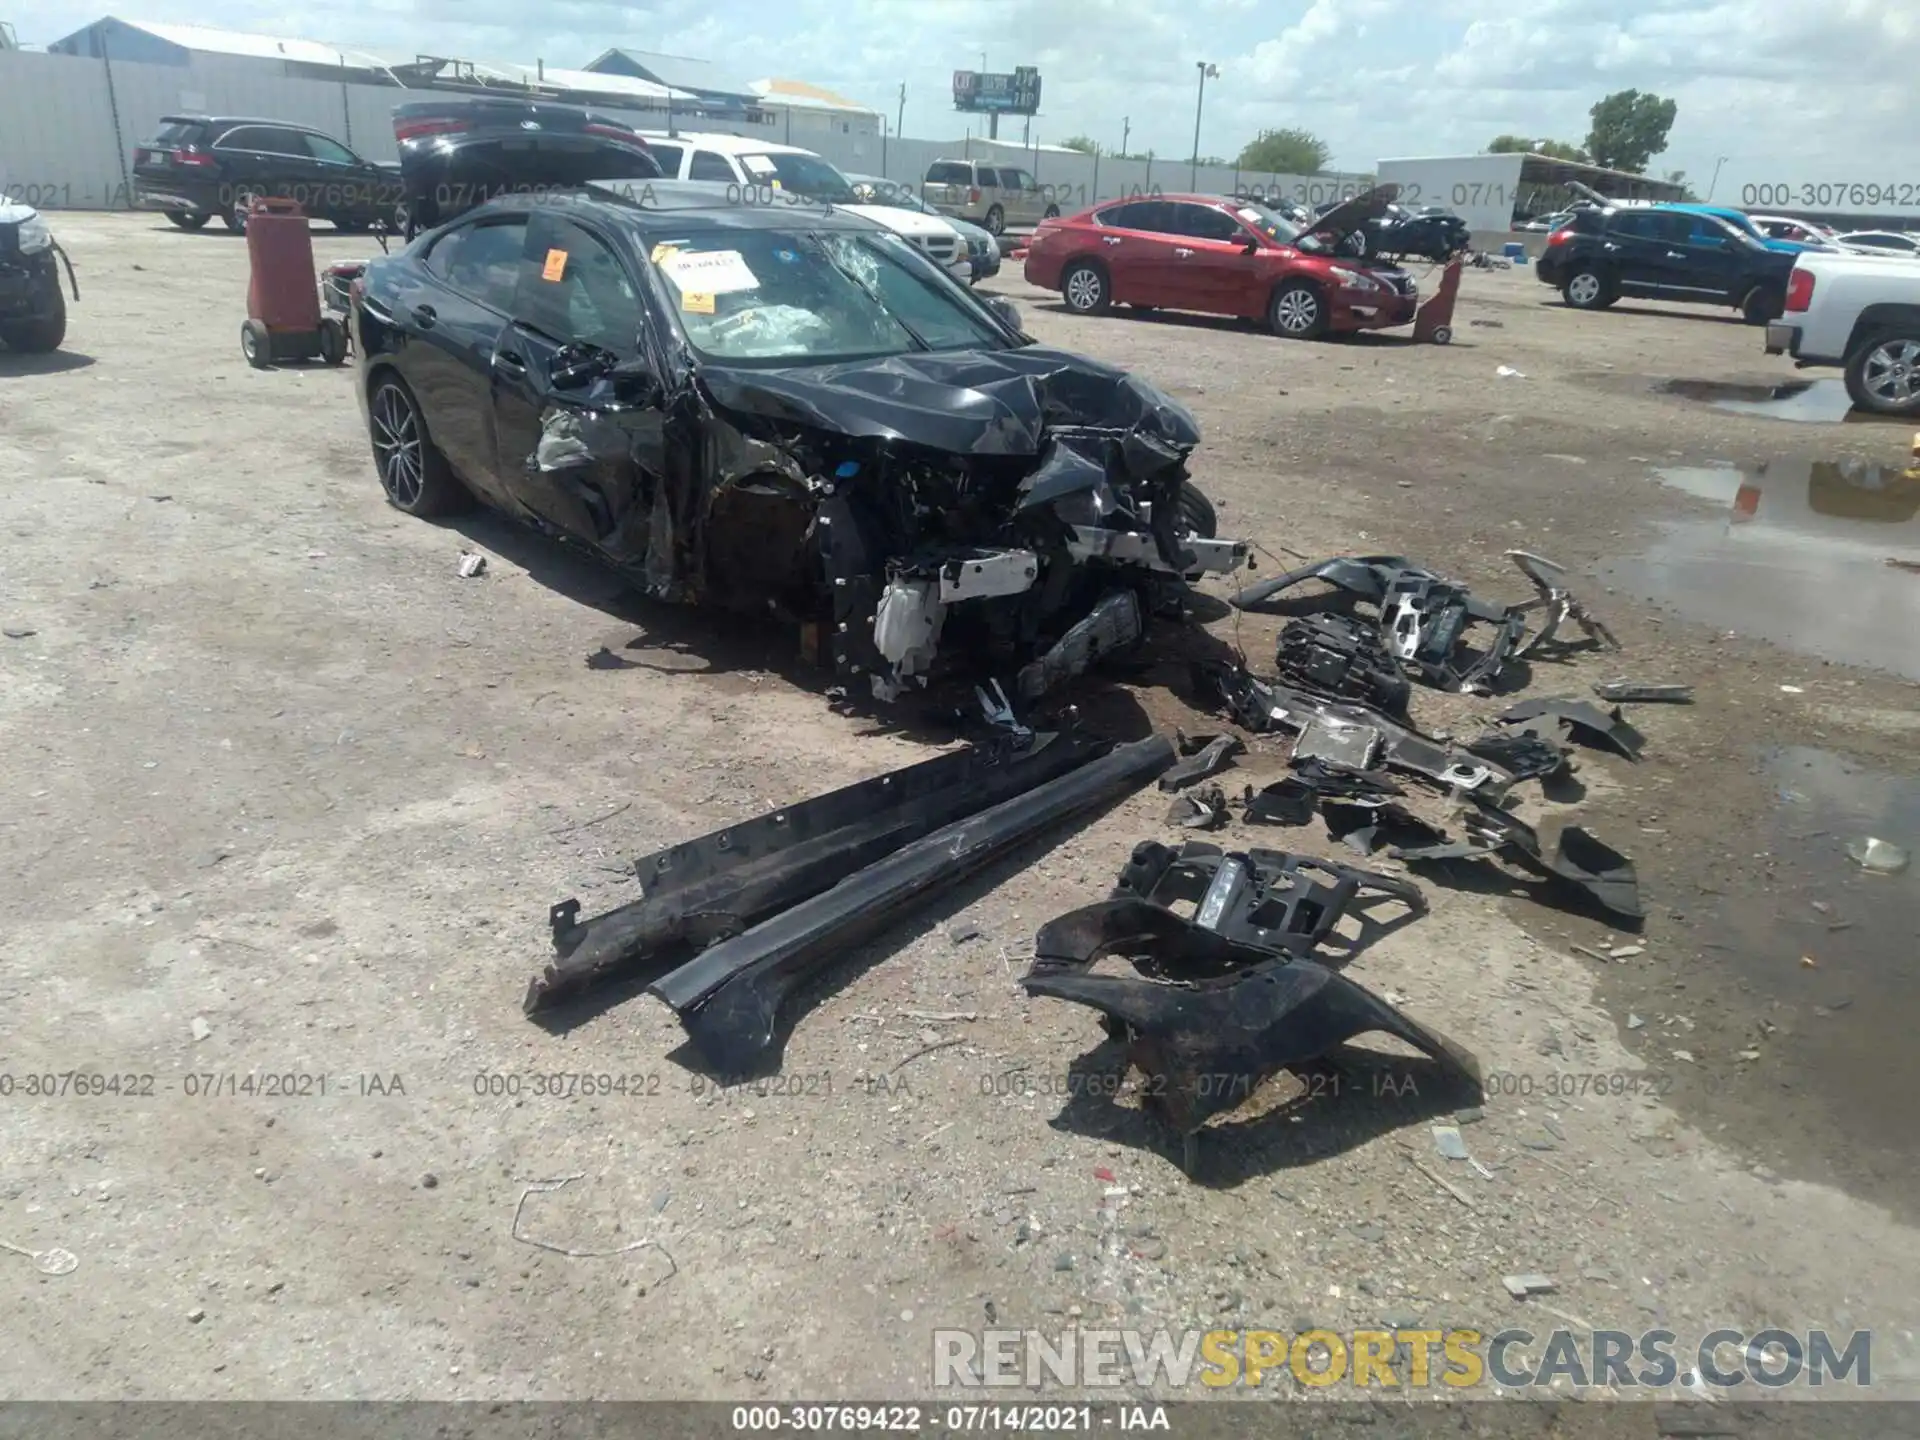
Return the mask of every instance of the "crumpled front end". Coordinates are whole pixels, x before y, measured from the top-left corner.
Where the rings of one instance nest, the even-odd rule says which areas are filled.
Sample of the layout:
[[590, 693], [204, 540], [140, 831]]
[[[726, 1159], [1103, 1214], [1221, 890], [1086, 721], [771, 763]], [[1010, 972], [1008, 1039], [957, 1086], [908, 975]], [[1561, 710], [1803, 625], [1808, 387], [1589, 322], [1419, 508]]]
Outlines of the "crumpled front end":
[[[603, 547], [662, 598], [773, 612], [798, 622], [845, 680], [885, 702], [929, 681], [939, 656], [978, 656], [1028, 699], [1143, 637], [1148, 620], [1186, 580], [1245, 567], [1251, 547], [1213, 538], [1202, 508], [1182, 498], [1198, 428], [1182, 406], [1123, 372], [1040, 346], [1004, 351], [926, 352], [837, 365], [772, 369], [686, 364], [652, 436], [615, 414], [641, 478], [627, 517], [606, 516]], [[550, 416], [540, 464], [591, 468], [610, 440]]]

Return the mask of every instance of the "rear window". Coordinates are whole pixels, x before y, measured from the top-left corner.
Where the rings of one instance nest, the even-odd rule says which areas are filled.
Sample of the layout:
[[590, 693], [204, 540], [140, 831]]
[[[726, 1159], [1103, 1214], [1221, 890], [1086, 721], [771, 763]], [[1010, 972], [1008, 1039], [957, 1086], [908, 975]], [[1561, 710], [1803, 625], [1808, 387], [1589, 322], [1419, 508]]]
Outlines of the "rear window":
[[966, 163], [956, 162], [936, 162], [929, 166], [924, 183], [969, 185], [973, 183], [970, 167]]
[[204, 121], [163, 121], [154, 134], [152, 143], [158, 146], [183, 146], [199, 143], [204, 136], [206, 128]]

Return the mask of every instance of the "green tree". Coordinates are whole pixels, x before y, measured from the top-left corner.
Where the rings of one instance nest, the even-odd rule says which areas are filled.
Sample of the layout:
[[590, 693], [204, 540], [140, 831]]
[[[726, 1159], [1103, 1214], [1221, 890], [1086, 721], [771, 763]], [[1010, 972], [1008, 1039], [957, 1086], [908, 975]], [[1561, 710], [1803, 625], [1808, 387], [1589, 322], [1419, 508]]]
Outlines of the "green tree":
[[1057, 142], [1064, 148], [1073, 150], [1088, 154], [1098, 153], [1098, 143], [1084, 135], [1076, 135]]
[[1676, 118], [1677, 102], [1630, 89], [1607, 95], [1590, 109], [1591, 127], [1585, 146], [1598, 166], [1642, 174], [1652, 156], [1666, 151], [1668, 134]]
[[1579, 147], [1568, 143], [1552, 140], [1538, 140], [1518, 135], [1502, 134], [1494, 138], [1486, 148], [1486, 153], [1536, 153], [1548, 158], [1588, 164], [1589, 158], [1587, 152]]
[[1323, 171], [1331, 150], [1324, 140], [1301, 128], [1265, 129], [1243, 148], [1235, 163], [1242, 170], [1283, 174], [1314, 175]]

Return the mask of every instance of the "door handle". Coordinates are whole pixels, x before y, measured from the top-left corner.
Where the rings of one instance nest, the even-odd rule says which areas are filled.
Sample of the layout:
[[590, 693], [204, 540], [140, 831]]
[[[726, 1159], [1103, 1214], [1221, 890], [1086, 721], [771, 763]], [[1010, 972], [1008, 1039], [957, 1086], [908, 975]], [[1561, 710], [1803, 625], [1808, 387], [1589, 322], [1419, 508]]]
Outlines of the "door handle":
[[1666, 258], [1683, 259], [1687, 257], [1684, 252], [1670, 250], [1666, 252]]
[[515, 352], [495, 352], [492, 363], [495, 368], [517, 376], [527, 373], [527, 367], [523, 358]]
[[437, 317], [435, 309], [430, 305], [422, 304], [414, 307], [412, 313], [415, 322], [423, 329], [431, 329], [435, 323]]
[[1104, 243], [1110, 246], [1114, 246], [1122, 243], [1119, 237], [1108, 236], [1103, 238]]
[[1189, 248], [1176, 247], [1172, 253], [1177, 257], [1191, 257], [1194, 252]]

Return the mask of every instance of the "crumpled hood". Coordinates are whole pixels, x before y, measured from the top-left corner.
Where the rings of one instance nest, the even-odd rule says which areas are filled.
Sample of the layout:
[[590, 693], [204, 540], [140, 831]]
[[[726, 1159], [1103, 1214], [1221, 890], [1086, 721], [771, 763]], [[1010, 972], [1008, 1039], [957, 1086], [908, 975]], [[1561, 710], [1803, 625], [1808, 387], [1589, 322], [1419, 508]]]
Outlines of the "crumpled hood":
[[818, 366], [759, 369], [703, 362], [697, 374], [716, 404], [732, 412], [806, 424], [857, 438], [904, 441], [957, 455], [1034, 456], [1046, 450], [1049, 432], [1062, 428], [1110, 431], [1181, 458], [1200, 441], [1193, 414], [1170, 397], [1126, 372], [1061, 350], [1030, 346], [998, 351], [916, 352], [870, 360]]

